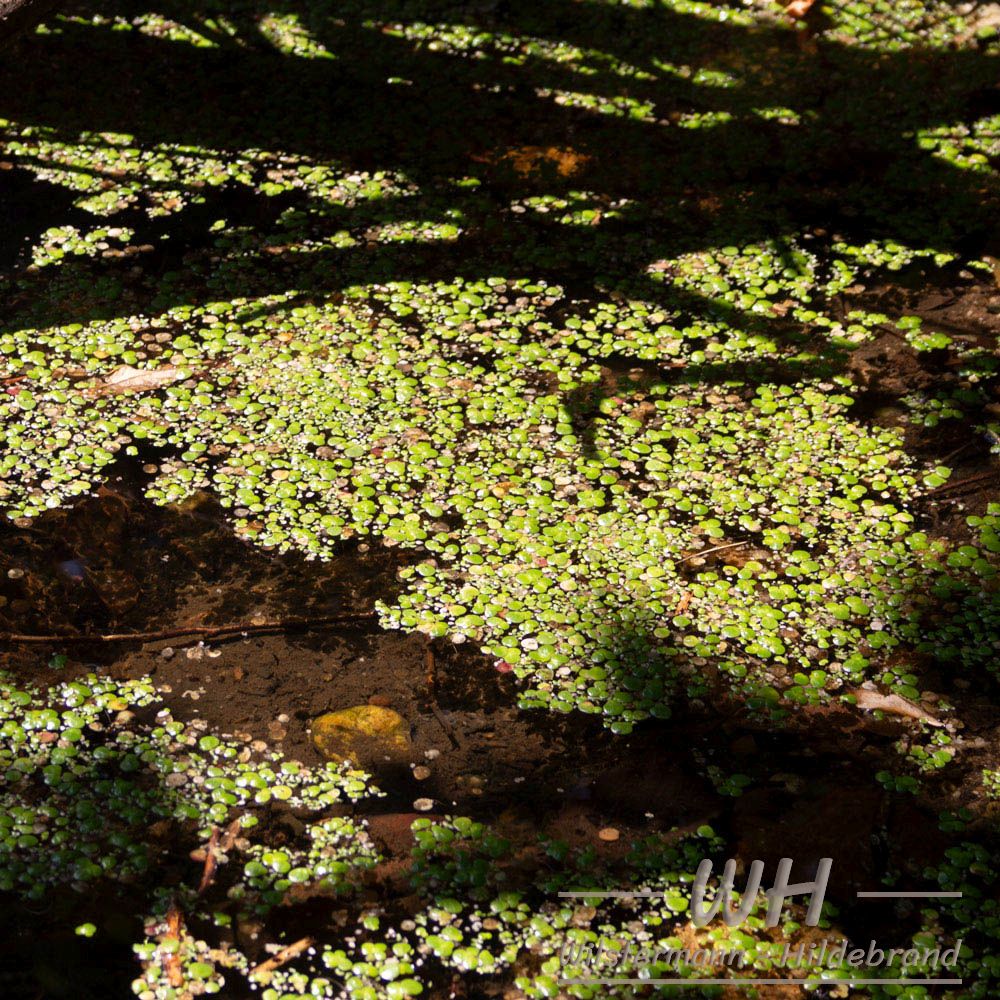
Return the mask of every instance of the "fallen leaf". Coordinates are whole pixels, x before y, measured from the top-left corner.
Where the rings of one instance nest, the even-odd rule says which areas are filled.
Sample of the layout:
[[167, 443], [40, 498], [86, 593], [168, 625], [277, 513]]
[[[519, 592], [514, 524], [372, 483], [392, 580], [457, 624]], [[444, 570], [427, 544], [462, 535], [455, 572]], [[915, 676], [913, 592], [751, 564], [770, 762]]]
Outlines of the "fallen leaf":
[[800, 19], [806, 16], [814, 5], [816, 0], [794, 0], [786, 6], [785, 11], [788, 16], [794, 19]]
[[340, 762], [349, 759], [359, 764], [407, 755], [410, 747], [409, 725], [398, 713], [388, 708], [370, 705], [362, 705], [322, 715], [312, 722], [313, 743], [328, 759]]
[[560, 177], [571, 177], [584, 168], [591, 159], [589, 155], [564, 147], [545, 147], [530, 145], [504, 151], [481, 155], [472, 155], [473, 159], [479, 162], [495, 163], [503, 161], [512, 167], [514, 171], [523, 177], [536, 174], [546, 168], [553, 169]]
[[850, 693], [856, 696], [858, 707], [867, 710], [880, 710], [887, 713], [924, 721], [935, 726], [944, 726], [942, 722], [916, 704], [896, 694], [884, 695], [878, 692], [865, 689], [858, 689]]
[[126, 365], [117, 369], [105, 378], [102, 384], [105, 391], [115, 393], [128, 393], [145, 391], [167, 385], [184, 378], [185, 374], [175, 366], [165, 365], [155, 369], [139, 369]]

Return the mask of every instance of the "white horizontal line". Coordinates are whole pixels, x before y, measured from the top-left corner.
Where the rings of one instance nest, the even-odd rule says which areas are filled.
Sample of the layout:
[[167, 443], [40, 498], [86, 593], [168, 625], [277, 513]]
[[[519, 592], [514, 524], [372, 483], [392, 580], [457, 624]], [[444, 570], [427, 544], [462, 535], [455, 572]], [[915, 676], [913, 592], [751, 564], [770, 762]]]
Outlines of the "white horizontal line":
[[739, 978], [705, 979], [695, 977], [688, 979], [646, 979], [634, 978], [612, 979], [563, 979], [558, 981], [559, 986], [580, 985], [650, 985], [661, 986], [674, 985], [688, 988], [697, 986], [716, 985], [747, 987], [763, 985], [810, 986], [833, 985], [962, 985], [963, 979], [789, 979], [743, 979]]
[[962, 898], [962, 891], [948, 891], [944, 892], [928, 891], [902, 891], [898, 892], [886, 891], [858, 891], [857, 898]]
[[[665, 896], [666, 892], [658, 891], [606, 891], [591, 890], [587, 891], [558, 892], [558, 896], [562, 898], [622, 898], [626, 899], [643, 898], [653, 898]], [[931, 891], [860, 891], [856, 894], [858, 898], [962, 898], [962, 891], [945, 891], [941, 892]]]

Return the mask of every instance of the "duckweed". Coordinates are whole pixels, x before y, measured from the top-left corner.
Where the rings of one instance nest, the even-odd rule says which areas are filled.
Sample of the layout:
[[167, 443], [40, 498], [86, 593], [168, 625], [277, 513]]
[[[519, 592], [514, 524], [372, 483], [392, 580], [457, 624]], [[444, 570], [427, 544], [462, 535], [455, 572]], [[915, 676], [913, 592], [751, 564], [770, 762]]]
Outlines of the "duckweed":
[[983, 784], [989, 797], [1000, 798], [1000, 771], [986, 769], [983, 773]]
[[[914, 317], [838, 308], [838, 298], [881, 275], [913, 267], [946, 268], [959, 258], [950, 248], [899, 238], [851, 239], [813, 227], [785, 226], [782, 235], [741, 237], [742, 218], [716, 222], [710, 198], [676, 215], [676, 238], [650, 241], [639, 221], [663, 208], [645, 197], [611, 197], [591, 183], [591, 153], [531, 144], [475, 155], [464, 171], [430, 184], [401, 169], [354, 170], [316, 153], [145, 141], [121, 131], [78, 133], [5, 119], [3, 148], [13, 164], [70, 195], [76, 209], [96, 222], [49, 228], [34, 240], [31, 265], [5, 282], [17, 309], [0, 342], [9, 382], [0, 403], [0, 499], [11, 517], [32, 517], [93, 490], [118, 457], [160, 448], [165, 456], [146, 491], [158, 503], [177, 503], [201, 490], [215, 493], [239, 532], [262, 546], [329, 559], [343, 540], [363, 535], [422, 553], [401, 575], [402, 593], [379, 607], [382, 624], [470, 641], [514, 669], [525, 706], [599, 714], [619, 733], [650, 716], [665, 717], [678, 696], [702, 697], [709, 671], [763, 711], [815, 704], [881, 672], [880, 659], [930, 648], [965, 672], [992, 660], [994, 551], [932, 538], [917, 525], [921, 498], [951, 471], [907, 456], [901, 431], [872, 426], [853, 412], [847, 353], [892, 325], [919, 352], [957, 351], [949, 336]], [[730, 136], [721, 147], [750, 151], [762, 122], [781, 128], [815, 128], [809, 109], [761, 101], [761, 68], [696, 44], [684, 65], [638, 45], [632, 58], [558, 40], [548, 30], [511, 32], [461, 23], [383, 19], [366, 12], [360, 30], [467, 68], [472, 87], [540, 66], [581, 86], [537, 87], [534, 98], [674, 132]], [[961, 17], [938, 18], [938, 4], [864, 4], [831, 12], [826, 45], [879, 49], [962, 33]], [[465, 247], [468, 233], [496, 230], [500, 212], [508, 220], [489, 276], [396, 277], [381, 248]], [[247, 29], [238, 12], [191, 26], [156, 15], [93, 21], [90, 30], [138, 31], [174, 46], [225, 47]], [[269, 13], [255, 22], [255, 42], [304, 65], [339, 62], [330, 31], [292, 14]], [[197, 245], [175, 261], [168, 230], [147, 225], [214, 205], [224, 190], [254, 199], [273, 216], [268, 227], [215, 216]], [[954, 146], [937, 127], [916, 132], [917, 156], [945, 158], [982, 173], [994, 122], [984, 117]], [[743, 5], [673, 4], [694, 38], [723, 21], [758, 45], [776, 30]], [[911, 402], [910, 419], [929, 427], [964, 411], [961, 394]], [[108, 378], [122, 367], [171, 373], [160, 388], [110, 392]], [[508, 169], [541, 185], [499, 207], [485, 179]], [[704, 95], [704, 105], [669, 113], [647, 97], [660, 85]], [[583, 265], [595, 271], [594, 287], [581, 296], [557, 278]], [[64, 303], [80, 321], [53, 323], [51, 303]], [[582, 181], [551, 195], [545, 185], [579, 174]], [[146, 261], [172, 261], [153, 283]], [[781, 55], [782, 72], [797, 59], [794, 46]], [[568, 233], [564, 241], [546, 238], [551, 223]], [[690, 248], [690, 227], [702, 232], [702, 246]], [[853, 109], [860, 130], [875, 120]], [[614, 270], [617, 255], [640, 267]], [[588, 90], [581, 81], [618, 81]], [[938, 613], [942, 594], [955, 614]], [[913, 682], [888, 679], [900, 693]]]
[[[957, 967], [949, 972], [964, 981], [961, 990], [962, 997], [979, 998], [993, 996], [1000, 981], [1000, 961], [997, 956], [1000, 945], [1000, 908], [996, 889], [998, 876], [993, 852], [981, 843], [963, 841], [947, 851], [942, 865], [926, 869], [924, 875], [943, 892], [961, 892], [961, 897], [939, 901], [922, 911], [922, 926], [913, 939], [913, 946], [922, 949], [954, 947], [961, 940]], [[900, 991], [888, 987], [872, 991], [875, 997], [900, 996], [913, 1000], [922, 995], [917, 987], [905, 987]], [[912, 966], [914, 976], [935, 974], [928, 966]]]
[[0, 678], [0, 758], [3, 808], [0, 820], [0, 888], [38, 898], [54, 885], [70, 885], [82, 892], [94, 881], [107, 879], [123, 883], [139, 881], [159, 860], [146, 831], [153, 823], [192, 824], [207, 838], [213, 826], [228, 824], [236, 813], [244, 829], [256, 824], [255, 810], [275, 797], [299, 808], [318, 811], [372, 794], [367, 775], [344, 766], [309, 769], [270, 754], [258, 761], [244, 760], [238, 745], [211, 735], [199, 735], [198, 723], [183, 725], [162, 709], [148, 728], [131, 725], [134, 712], [159, 700], [149, 679], [118, 682], [92, 675], [42, 691], [18, 686], [6, 674]]
[[[907, 452], [907, 436], [970, 420], [996, 451], [1000, 434], [987, 415], [998, 368], [993, 346], [967, 344], [878, 289], [991, 270], [966, 252], [996, 212], [997, 116], [980, 106], [995, 81], [996, 35], [944, 0], [824, 4], [819, 29], [792, 28], [775, 5], [639, 0], [577, 4], [571, 29], [545, 5], [488, 5], [488, 11], [350, 1], [333, 10], [276, 11], [243, 1], [197, 11], [64, 14], [39, 31], [39, 83], [20, 65], [0, 127], [4, 172], [54, 206], [0, 279], [6, 321], [0, 333], [0, 502], [10, 518], [32, 518], [95, 491], [121, 458], [143, 456], [147, 496], [164, 505], [211, 493], [242, 536], [262, 547], [326, 560], [359, 536], [408, 550], [397, 595], [378, 604], [381, 624], [478, 645], [518, 680], [522, 707], [598, 715], [617, 733], [723, 691], [773, 718], [844, 696], [866, 681], [917, 700], [924, 661], [969, 684], [996, 669], [1000, 503], [967, 518], [968, 538], [942, 538], [926, 508], [953, 468]], [[346, 766], [309, 769], [271, 754], [256, 760], [225, 735], [157, 714], [152, 683], [89, 677], [39, 690], [0, 677], [0, 888], [36, 899], [57, 885], [150, 887], [167, 832], [200, 848], [238, 821], [214, 886], [202, 895], [185, 883], [153, 887], [135, 991], [142, 1000], [219, 993], [246, 979], [266, 1000], [305, 996], [379, 1000], [421, 995], [448, 975], [509, 975], [528, 998], [558, 994], [564, 946], [592, 947], [601, 936], [673, 947], [682, 940], [693, 868], [723, 845], [712, 829], [642, 842], [619, 867], [551, 840], [529, 876], [505, 839], [470, 817], [418, 819], [409, 877], [419, 904], [399, 922], [366, 898], [357, 921], [280, 968], [257, 973], [229, 930], [308, 894], [347, 896], [378, 859], [363, 822], [338, 810], [375, 794], [367, 775]], [[994, 875], [986, 849], [965, 843], [927, 876], [968, 896], [924, 913], [924, 933], [976, 939], [962, 969], [974, 997], [996, 991]], [[852, 376], [852, 352], [891, 335], [917, 364], [950, 372], [933, 391], [907, 392], [892, 427], [870, 418]], [[909, 774], [877, 773], [885, 787], [914, 793], [957, 749], [938, 728], [899, 743]], [[756, 910], [742, 929], [703, 931], [698, 943], [744, 946], [757, 973], [773, 968], [775, 947]], [[93, 109], [60, 90], [48, 48], [92, 56]], [[202, 74], [166, 71], [161, 51], [184, 61], [223, 58], [234, 82], [205, 107]], [[555, 892], [629, 885], [664, 890], [657, 899], [568, 905]], [[296, 837], [255, 842], [258, 815], [271, 808], [296, 810]], [[120, 60], [121, 41], [150, 59], [155, 88]], [[708, 775], [723, 794], [738, 796], [751, 779], [715, 768]], [[123, 391], [111, 377], [126, 368], [150, 375]], [[120, 102], [134, 94], [149, 122]], [[617, 995], [581, 985], [578, 998]]]
[[[265, 546], [328, 557], [343, 537], [375, 534], [388, 544], [423, 549], [427, 558], [401, 573], [406, 588], [395, 604], [381, 606], [383, 624], [471, 640], [512, 666], [525, 685], [523, 705], [598, 712], [621, 732], [646, 715], [664, 715], [694, 664], [709, 660], [766, 705], [771, 689], [791, 703], [814, 700], [866, 676], [870, 654], [919, 637], [922, 594], [936, 587], [973, 591], [994, 574], [989, 556], [968, 545], [956, 551], [914, 529], [913, 504], [948, 471], [914, 465], [896, 432], [851, 421], [850, 397], [837, 381], [750, 387], [735, 381], [715, 391], [643, 377], [605, 391], [602, 357], [625, 351], [642, 358], [665, 347], [677, 364], [707, 365], [712, 354], [700, 346], [712, 329], [722, 358], [768, 348], [716, 324], [691, 341], [662, 312], [635, 300], [605, 302], [557, 329], [544, 316], [566, 297], [558, 286], [496, 278], [485, 281], [350, 287], [340, 306], [280, 306], [249, 319], [256, 307], [238, 302], [170, 311], [151, 328], [191, 330], [159, 337], [156, 363], [179, 365], [189, 377], [156, 391], [109, 396], [100, 385], [117, 364], [145, 364], [129, 323], [94, 324], [73, 332], [6, 334], [0, 347], [36, 386], [8, 396], [5, 465], [10, 512], [27, 517], [88, 489], [120, 451], [140, 442], [174, 449], [148, 488], [154, 500], [176, 503], [200, 489], [214, 490], [239, 531]], [[697, 551], [742, 540], [748, 546], [738, 562], [702, 560]], [[975, 663], [976, 645], [964, 642], [952, 654]], [[46, 340], [46, 352], [23, 352], [26, 338]], [[686, 612], [671, 611], [689, 593]], [[790, 284], [774, 294], [799, 295]]]

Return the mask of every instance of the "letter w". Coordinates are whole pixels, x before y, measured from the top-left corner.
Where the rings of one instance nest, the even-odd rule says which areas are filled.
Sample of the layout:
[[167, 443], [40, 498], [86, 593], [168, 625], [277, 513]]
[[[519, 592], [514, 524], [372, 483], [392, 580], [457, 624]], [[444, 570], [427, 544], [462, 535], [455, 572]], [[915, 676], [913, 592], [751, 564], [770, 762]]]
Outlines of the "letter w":
[[736, 862], [732, 858], [725, 863], [722, 882], [710, 906], [705, 907], [704, 898], [708, 880], [711, 875], [713, 866], [711, 860], [705, 859], [699, 865], [692, 888], [691, 909], [691, 918], [695, 927], [702, 927], [709, 923], [722, 907], [725, 924], [730, 927], [738, 926], [749, 914], [755, 902], [764, 868], [764, 862], [757, 860], [752, 862], [746, 888], [742, 894], [739, 909], [732, 909], [732, 895], [736, 870]]

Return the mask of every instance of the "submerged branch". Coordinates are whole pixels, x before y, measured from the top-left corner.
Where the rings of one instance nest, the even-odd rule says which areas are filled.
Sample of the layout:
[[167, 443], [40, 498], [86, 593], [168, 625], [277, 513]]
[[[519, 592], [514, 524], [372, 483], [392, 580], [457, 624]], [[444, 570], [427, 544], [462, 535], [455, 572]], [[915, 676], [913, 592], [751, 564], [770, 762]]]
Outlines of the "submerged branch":
[[27, 644], [110, 642], [125, 642], [130, 641], [147, 642], [189, 636], [216, 637], [241, 634], [256, 634], [326, 627], [358, 625], [373, 620], [376, 613], [372, 611], [306, 619], [291, 619], [254, 623], [242, 623], [220, 626], [196, 626], [178, 627], [150, 632], [95, 634], [58, 634], [42, 635], [11, 633], [0, 633], [0, 641]]

